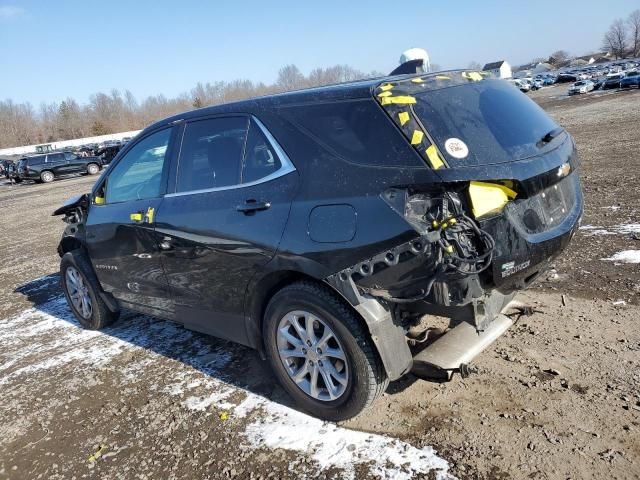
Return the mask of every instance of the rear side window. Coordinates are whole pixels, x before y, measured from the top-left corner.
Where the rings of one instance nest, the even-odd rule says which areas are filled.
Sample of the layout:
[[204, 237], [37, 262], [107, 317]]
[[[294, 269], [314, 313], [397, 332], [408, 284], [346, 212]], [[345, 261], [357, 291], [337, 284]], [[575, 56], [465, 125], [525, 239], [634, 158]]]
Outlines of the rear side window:
[[281, 163], [273, 147], [267, 140], [259, 126], [253, 121], [251, 121], [246, 145], [242, 171], [241, 183], [246, 183], [253, 182], [268, 176], [280, 169]]
[[29, 166], [30, 165], [34, 166], [36, 165], [40, 165], [44, 163], [45, 163], [45, 156], [37, 156], [35, 157], [29, 158], [27, 161]]
[[[370, 100], [364, 100], [289, 107], [281, 109], [281, 113], [289, 120], [311, 135], [313, 139], [346, 161], [365, 165], [388, 166], [406, 165], [407, 147], [401, 135], [377, 105]], [[413, 160], [412, 165], [420, 165]]]
[[47, 157], [47, 163], [52, 163], [57, 162], [64, 161], [64, 155], [61, 153], [57, 153], [55, 154], [49, 154]]
[[176, 192], [184, 192], [232, 186], [240, 183], [242, 160], [247, 135], [248, 121], [247, 117], [228, 117], [203, 120], [192, 122], [186, 124], [181, 147], [177, 177]]

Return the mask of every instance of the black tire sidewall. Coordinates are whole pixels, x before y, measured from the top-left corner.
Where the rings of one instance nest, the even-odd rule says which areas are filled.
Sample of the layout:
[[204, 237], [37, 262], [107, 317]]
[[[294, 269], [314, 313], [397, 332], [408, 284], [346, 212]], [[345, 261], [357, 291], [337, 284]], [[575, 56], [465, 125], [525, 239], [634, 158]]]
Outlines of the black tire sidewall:
[[[339, 319], [342, 313], [336, 310], [332, 304], [321, 300], [310, 292], [297, 288], [294, 295], [291, 290], [278, 292], [273, 298], [265, 311], [264, 332], [263, 330], [265, 351], [275, 373], [281, 385], [294, 399], [299, 406], [317, 416], [336, 421], [356, 416], [367, 404], [369, 378], [367, 369], [369, 368], [368, 362], [353, 332]], [[327, 323], [337, 337], [347, 358], [348, 378], [347, 388], [339, 399], [332, 401], [322, 401], [314, 399], [301, 390], [290, 377], [280, 359], [277, 346], [277, 328], [280, 321], [286, 314], [295, 310], [303, 310], [314, 314]]]

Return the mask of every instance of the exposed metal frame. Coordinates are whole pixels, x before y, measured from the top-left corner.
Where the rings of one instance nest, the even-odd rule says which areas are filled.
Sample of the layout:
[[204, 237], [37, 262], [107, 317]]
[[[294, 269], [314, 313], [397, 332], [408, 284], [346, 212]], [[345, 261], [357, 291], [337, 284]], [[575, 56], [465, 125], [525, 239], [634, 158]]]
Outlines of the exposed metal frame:
[[181, 196], [215, 192], [249, 187], [268, 182], [288, 174], [296, 170], [288, 156], [276, 140], [260, 120], [253, 115], [249, 115], [265, 136], [267, 140], [274, 149], [281, 163], [281, 167], [276, 171], [260, 179], [250, 182], [226, 186], [180, 192], [168, 193], [163, 197], [177, 197]]

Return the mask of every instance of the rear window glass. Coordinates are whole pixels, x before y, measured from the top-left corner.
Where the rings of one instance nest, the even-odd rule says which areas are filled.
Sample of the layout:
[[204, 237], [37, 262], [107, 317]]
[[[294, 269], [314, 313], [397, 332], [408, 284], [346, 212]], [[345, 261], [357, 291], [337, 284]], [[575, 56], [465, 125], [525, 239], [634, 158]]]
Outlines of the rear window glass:
[[[416, 95], [417, 103], [413, 105], [414, 111], [445, 157], [451, 167], [485, 165], [512, 161], [539, 154], [541, 150], [536, 144], [548, 133], [558, 128], [557, 124], [536, 104], [512, 85], [505, 81], [488, 79], [483, 81], [427, 91]], [[461, 139], [469, 150], [465, 158], [453, 157], [447, 149], [446, 144], [459, 145]]]

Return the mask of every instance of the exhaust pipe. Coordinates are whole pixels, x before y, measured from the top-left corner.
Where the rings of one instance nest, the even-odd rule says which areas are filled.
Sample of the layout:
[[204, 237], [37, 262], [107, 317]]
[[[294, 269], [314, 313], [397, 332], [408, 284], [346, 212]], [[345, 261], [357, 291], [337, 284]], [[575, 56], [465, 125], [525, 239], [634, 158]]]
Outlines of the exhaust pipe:
[[412, 371], [418, 378], [449, 380], [454, 372], [459, 372], [464, 377], [473, 371], [467, 365], [508, 329], [514, 322], [507, 316], [499, 313], [484, 331], [478, 332], [474, 326], [466, 322], [461, 323], [445, 334], [414, 357]]

